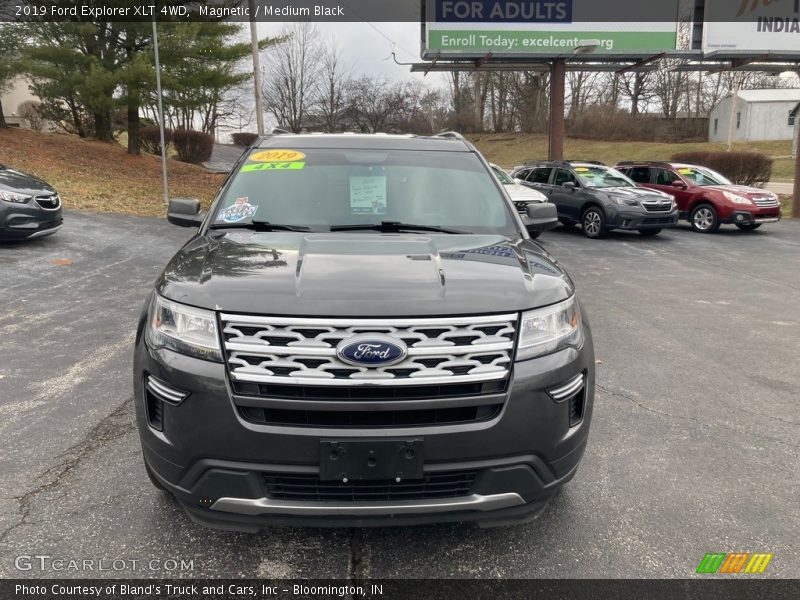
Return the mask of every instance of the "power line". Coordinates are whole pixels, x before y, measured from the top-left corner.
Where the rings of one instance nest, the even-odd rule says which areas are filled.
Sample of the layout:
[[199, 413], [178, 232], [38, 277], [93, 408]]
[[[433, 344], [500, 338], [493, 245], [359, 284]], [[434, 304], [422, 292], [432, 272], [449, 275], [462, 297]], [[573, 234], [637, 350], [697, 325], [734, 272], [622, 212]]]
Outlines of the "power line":
[[363, 22], [370, 26], [374, 30], [392, 44], [392, 50], [395, 46], [403, 51], [409, 56], [416, 60], [418, 56], [408, 50], [401, 45], [397, 43], [390, 37], [377, 27], [371, 22], [364, 19], [361, 15], [345, 2], [340, 3], [345, 6], [357, 17]]

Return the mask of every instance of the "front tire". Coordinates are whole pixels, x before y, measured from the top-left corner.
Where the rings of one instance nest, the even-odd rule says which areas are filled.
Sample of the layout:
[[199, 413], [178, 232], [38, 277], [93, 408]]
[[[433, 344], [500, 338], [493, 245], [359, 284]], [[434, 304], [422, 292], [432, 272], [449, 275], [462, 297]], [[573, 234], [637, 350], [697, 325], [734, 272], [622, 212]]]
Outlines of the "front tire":
[[592, 206], [584, 211], [581, 221], [582, 229], [585, 236], [591, 239], [598, 239], [606, 236], [606, 221], [602, 210], [597, 207]]
[[741, 230], [748, 231], [752, 231], [757, 229], [763, 224], [759, 223], [739, 224], [737, 222], [736, 226]]
[[712, 205], [708, 204], [700, 204], [693, 209], [690, 216], [690, 222], [693, 230], [700, 233], [714, 233], [719, 229], [720, 225], [716, 211]]
[[662, 230], [661, 228], [655, 228], [651, 229], [640, 229], [639, 232], [641, 236], [648, 237], [658, 235]]

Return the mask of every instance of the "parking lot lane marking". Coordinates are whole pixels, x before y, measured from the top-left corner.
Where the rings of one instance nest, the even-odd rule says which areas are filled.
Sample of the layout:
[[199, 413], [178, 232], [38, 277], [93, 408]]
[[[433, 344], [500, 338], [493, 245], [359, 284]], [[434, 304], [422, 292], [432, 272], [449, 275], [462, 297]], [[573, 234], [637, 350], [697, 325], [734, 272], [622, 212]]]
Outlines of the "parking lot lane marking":
[[85, 381], [95, 372], [99, 370], [107, 363], [113, 360], [120, 351], [128, 351], [132, 348], [135, 335], [133, 330], [115, 343], [99, 347], [93, 352], [78, 363], [74, 364], [61, 375], [44, 380], [31, 382], [28, 388], [35, 392], [37, 399], [51, 399], [55, 396], [62, 396]]

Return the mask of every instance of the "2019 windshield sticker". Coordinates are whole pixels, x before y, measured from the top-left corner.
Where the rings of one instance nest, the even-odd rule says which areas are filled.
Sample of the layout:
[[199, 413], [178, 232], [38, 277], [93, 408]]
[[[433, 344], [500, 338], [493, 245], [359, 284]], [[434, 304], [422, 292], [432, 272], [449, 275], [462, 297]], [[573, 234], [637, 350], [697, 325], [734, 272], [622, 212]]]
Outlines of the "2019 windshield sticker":
[[240, 170], [240, 172], [255, 172], [281, 170], [302, 170], [305, 166], [305, 162], [262, 162], [264, 163], [245, 164]]
[[232, 205], [220, 211], [217, 220], [227, 223], [234, 223], [242, 221], [248, 218], [252, 218], [256, 213], [258, 208], [257, 206], [249, 203], [249, 197], [238, 197]]
[[249, 161], [268, 163], [274, 162], [279, 163], [293, 163], [303, 161], [307, 156], [303, 153], [295, 150], [279, 149], [272, 149], [263, 151], [256, 152], [249, 156]]

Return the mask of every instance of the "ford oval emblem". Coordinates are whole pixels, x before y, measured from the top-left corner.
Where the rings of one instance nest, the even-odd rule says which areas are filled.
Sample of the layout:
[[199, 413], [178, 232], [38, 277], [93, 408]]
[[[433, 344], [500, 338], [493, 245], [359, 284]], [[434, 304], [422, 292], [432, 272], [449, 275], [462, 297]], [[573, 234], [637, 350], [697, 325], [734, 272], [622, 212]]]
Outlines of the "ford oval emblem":
[[400, 340], [392, 337], [370, 334], [363, 334], [344, 339], [337, 345], [337, 356], [345, 363], [358, 366], [373, 367], [387, 366], [400, 362], [407, 356], [408, 350], [406, 344]]

